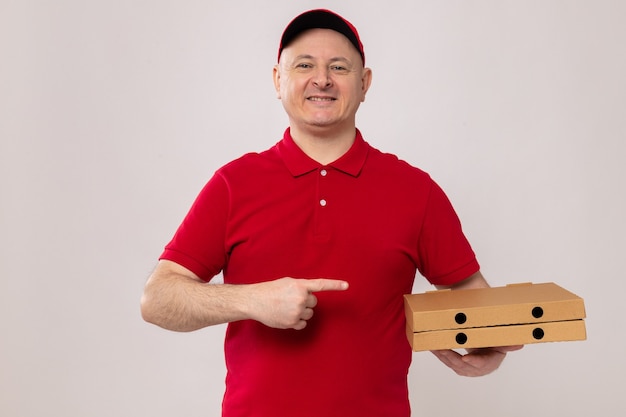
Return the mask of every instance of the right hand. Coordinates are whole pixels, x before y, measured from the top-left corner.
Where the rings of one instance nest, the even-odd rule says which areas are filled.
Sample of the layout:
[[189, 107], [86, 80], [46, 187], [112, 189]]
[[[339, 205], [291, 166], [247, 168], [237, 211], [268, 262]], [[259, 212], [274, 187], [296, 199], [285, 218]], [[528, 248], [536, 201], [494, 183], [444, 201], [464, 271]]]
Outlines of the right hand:
[[317, 298], [313, 293], [323, 291], [342, 291], [348, 289], [348, 283], [340, 280], [324, 279], [297, 279], [289, 277], [251, 285], [252, 292], [249, 299], [250, 317], [270, 327], [282, 329], [293, 329], [300, 330], [305, 328], [308, 320], [314, 315], [313, 309], [317, 304]]

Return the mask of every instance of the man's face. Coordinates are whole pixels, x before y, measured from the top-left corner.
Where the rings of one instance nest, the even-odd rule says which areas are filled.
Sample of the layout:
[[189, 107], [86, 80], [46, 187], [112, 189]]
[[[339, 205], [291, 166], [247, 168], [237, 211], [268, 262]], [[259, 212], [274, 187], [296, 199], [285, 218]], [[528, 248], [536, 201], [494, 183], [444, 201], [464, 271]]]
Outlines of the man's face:
[[348, 39], [339, 33], [328, 29], [313, 29], [303, 33], [293, 41], [283, 50], [279, 63], [274, 69], [274, 80], [276, 91], [289, 117], [292, 128], [319, 132], [322, 129], [328, 128], [332, 129], [353, 128], [355, 124], [355, 115], [360, 103], [364, 100], [371, 81], [371, 71], [363, 66], [361, 56]]

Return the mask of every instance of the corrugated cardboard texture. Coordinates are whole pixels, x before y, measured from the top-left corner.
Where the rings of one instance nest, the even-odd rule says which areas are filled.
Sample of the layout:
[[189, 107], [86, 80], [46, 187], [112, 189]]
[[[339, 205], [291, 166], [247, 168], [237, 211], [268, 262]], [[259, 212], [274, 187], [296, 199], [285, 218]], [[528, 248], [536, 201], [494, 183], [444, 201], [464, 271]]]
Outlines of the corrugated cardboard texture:
[[583, 320], [573, 320], [531, 324], [448, 330], [439, 330], [414, 333], [407, 327], [407, 331], [410, 344], [414, 351], [437, 350], [447, 349], [491, 347], [532, 344], [533, 343], [566, 341], [585, 340], [586, 336], [585, 324]]
[[434, 330], [457, 329], [504, 325], [535, 323], [581, 319], [585, 317], [585, 311], [583, 299], [553, 283], [544, 283], [540, 284], [518, 284], [502, 287], [462, 290], [447, 290], [405, 295], [405, 308], [408, 327], [414, 332]]

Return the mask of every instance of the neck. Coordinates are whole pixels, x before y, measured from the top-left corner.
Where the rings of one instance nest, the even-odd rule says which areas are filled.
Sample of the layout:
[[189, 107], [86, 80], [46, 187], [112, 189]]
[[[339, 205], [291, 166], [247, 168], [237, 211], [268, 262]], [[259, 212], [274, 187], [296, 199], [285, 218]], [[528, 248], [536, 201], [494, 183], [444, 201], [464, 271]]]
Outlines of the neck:
[[326, 165], [335, 161], [345, 154], [353, 144], [356, 136], [356, 129], [354, 126], [350, 129], [345, 129], [342, 131], [318, 131], [302, 130], [292, 126], [290, 129], [291, 136], [300, 149], [311, 158], [321, 164]]

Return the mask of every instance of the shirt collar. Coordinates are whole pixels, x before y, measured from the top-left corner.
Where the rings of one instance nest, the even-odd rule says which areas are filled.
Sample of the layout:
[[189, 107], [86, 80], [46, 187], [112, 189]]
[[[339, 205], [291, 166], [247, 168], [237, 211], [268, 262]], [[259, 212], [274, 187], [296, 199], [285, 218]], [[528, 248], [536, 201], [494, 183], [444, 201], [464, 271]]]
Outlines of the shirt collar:
[[[288, 169], [294, 177], [300, 176], [320, 168], [323, 165], [314, 160], [304, 153], [296, 144], [291, 136], [289, 127], [287, 128], [282, 139], [277, 145], [280, 154]], [[354, 143], [351, 147], [345, 154], [335, 161], [327, 165], [355, 177], [359, 175], [367, 158], [369, 146], [364, 140], [359, 130], [357, 129]]]

